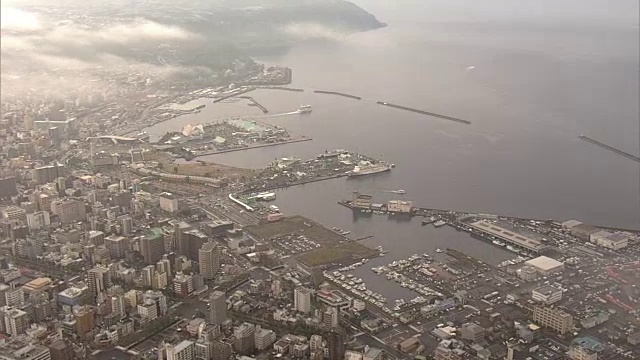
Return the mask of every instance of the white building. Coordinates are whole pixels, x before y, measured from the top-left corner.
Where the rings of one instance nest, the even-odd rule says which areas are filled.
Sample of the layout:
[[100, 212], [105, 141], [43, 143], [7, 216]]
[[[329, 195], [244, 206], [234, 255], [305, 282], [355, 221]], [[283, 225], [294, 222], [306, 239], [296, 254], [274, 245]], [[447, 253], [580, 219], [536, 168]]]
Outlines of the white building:
[[174, 194], [165, 192], [160, 194], [159, 200], [160, 208], [165, 211], [173, 213], [178, 211], [179, 204], [178, 203], [178, 199]]
[[358, 299], [354, 299], [353, 302], [353, 309], [358, 312], [363, 311], [366, 309], [366, 303], [362, 300]]
[[525, 264], [534, 268], [541, 274], [545, 276], [554, 273], [561, 272], [564, 268], [564, 263], [548, 257], [544, 256], [539, 256], [539, 257], [526, 261]]
[[262, 329], [258, 324], [255, 328], [255, 332], [254, 336], [255, 346], [256, 350], [261, 351], [271, 346], [276, 340], [276, 335], [274, 331], [266, 329]]
[[309, 313], [311, 310], [311, 295], [312, 291], [310, 289], [303, 287], [297, 287], [294, 291], [294, 303], [296, 311], [304, 313]]
[[542, 303], [548, 305], [555, 303], [561, 300], [563, 292], [562, 290], [555, 287], [548, 285], [547, 285], [537, 288], [532, 291], [532, 299]]
[[158, 359], [175, 360], [195, 360], [195, 342], [184, 340], [175, 346], [170, 344], [165, 344], [158, 350], [163, 354], [159, 354]]
[[48, 212], [44, 211], [39, 211], [27, 215], [27, 224], [29, 228], [33, 230], [38, 229], [47, 228], [50, 224], [50, 216]]
[[614, 250], [618, 250], [624, 248], [628, 246], [629, 236], [621, 233], [613, 233], [606, 231], [600, 231], [590, 235], [590, 242], [591, 242], [603, 247]]

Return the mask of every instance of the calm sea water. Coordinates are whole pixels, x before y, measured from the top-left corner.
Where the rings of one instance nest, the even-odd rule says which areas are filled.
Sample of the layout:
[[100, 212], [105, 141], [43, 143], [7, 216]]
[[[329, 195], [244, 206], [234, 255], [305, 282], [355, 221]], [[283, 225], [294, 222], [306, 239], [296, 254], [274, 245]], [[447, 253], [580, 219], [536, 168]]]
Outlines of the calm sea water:
[[[388, 295], [403, 294], [402, 288], [373, 280], [368, 268], [416, 253], [433, 252], [437, 248], [453, 247], [494, 263], [514, 255], [449, 229], [422, 228], [418, 221], [398, 222], [382, 217], [359, 219], [335, 203], [356, 190], [374, 195], [381, 202], [389, 198], [388, 189], [406, 189], [406, 197], [419, 206], [561, 220], [573, 218], [598, 225], [640, 228], [640, 164], [579, 140], [578, 135], [585, 134], [635, 154], [640, 154], [638, 2], [634, 0], [606, 1], [587, 0], [549, 1], [403, 1], [361, 0], [356, 2], [390, 25], [383, 29], [346, 36], [315, 30], [314, 38], [285, 53], [257, 59], [266, 63], [286, 65], [294, 68], [293, 86], [308, 89], [302, 94], [263, 89], [250, 94], [274, 113], [290, 112], [302, 104], [312, 104], [312, 114], [262, 118], [263, 122], [285, 126], [292, 132], [309, 136], [315, 141], [207, 157], [207, 160], [243, 167], [261, 167], [275, 158], [284, 156], [311, 157], [327, 149], [344, 148], [383, 158], [398, 165], [392, 173], [355, 180], [338, 179], [279, 191], [276, 204], [288, 214], [304, 214], [326, 225], [351, 230], [354, 237], [375, 235], [364, 243], [390, 248], [390, 254], [356, 271], [368, 281], [369, 287]], [[202, 113], [183, 117], [152, 127], [151, 131], [159, 134], [191, 124], [232, 115], [259, 115], [258, 110], [243, 103], [209, 105]], [[376, 105], [377, 99], [406, 105], [473, 121], [469, 126]], [[313, 88], [340, 91], [364, 97], [362, 101], [312, 93]]]

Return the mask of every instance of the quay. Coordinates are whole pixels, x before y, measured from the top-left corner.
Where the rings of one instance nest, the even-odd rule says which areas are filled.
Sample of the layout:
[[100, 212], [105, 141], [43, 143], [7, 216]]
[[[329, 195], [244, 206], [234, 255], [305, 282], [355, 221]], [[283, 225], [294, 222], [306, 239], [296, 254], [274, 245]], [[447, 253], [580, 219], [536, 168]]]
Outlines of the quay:
[[378, 101], [377, 104], [394, 108], [407, 111], [413, 112], [430, 116], [448, 120], [457, 122], [465, 124], [471, 124], [471, 122], [466, 120], [461, 119], [443, 115], [425, 111], [413, 108], [403, 106], [389, 103], [380, 101]]
[[198, 152], [193, 154], [193, 158], [211, 155], [233, 152], [240, 151], [249, 150], [258, 148], [274, 146], [314, 140], [312, 138], [306, 137], [294, 139], [284, 141], [251, 145], [244, 147], [232, 148], [228, 149], [218, 150], [213, 149], [211, 150]]
[[391, 201], [389, 205], [370, 203], [371, 199], [369, 195], [363, 195], [355, 193], [355, 201], [347, 200], [340, 201], [337, 203], [354, 211], [369, 212], [373, 212], [391, 215], [404, 215], [408, 217], [418, 216], [422, 217], [439, 216], [442, 223], [450, 226], [460, 231], [465, 231], [475, 238], [501, 246], [505, 246], [510, 250], [514, 252], [523, 252], [529, 254], [538, 255], [548, 247], [537, 240], [508, 230], [484, 220], [479, 220], [470, 214], [462, 212], [414, 207], [411, 201]]
[[358, 100], [361, 100], [362, 98], [358, 96], [353, 95], [339, 92], [331, 91], [319, 90], [315, 90], [314, 93], [324, 94], [340, 96]]
[[234, 91], [231, 93], [220, 97], [213, 100], [213, 103], [218, 103], [227, 99], [239, 96], [240, 95], [247, 93], [256, 89], [255, 87], [247, 87], [249, 88], [245, 88], [238, 91]]
[[640, 162], [640, 157], [631, 154], [624, 151], [611, 146], [584, 135], [580, 135], [579, 138], [588, 142], [595, 145], [615, 153], [622, 156], [626, 157], [637, 162]]

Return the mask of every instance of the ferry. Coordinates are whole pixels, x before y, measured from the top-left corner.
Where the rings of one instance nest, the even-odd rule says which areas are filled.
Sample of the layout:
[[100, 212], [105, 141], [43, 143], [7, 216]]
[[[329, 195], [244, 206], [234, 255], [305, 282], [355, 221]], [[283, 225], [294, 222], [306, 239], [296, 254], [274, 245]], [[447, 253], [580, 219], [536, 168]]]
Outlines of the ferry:
[[299, 113], [301, 114], [308, 113], [312, 112], [312, 108], [311, 105], [301, 105], [298, 110]]
[[369, 175], [390, 171], [391, 170], [391, 166], [382, 162], [381, 164], [359, 166], [355, 166], [353, 170], [349, 171], [346, 173], [348, 177], [353, 177]]

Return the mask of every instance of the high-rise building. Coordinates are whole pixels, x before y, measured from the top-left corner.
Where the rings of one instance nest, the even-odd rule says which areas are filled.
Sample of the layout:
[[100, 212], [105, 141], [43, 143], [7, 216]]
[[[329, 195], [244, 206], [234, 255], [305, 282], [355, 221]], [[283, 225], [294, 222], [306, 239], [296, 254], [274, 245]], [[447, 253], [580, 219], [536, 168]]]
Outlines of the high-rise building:
[[88, 283], [89, 293], [95, 296], [99, 293], [104, 292], [111, 284], [111, 280], [108, 268], [100, 266], [98, 266], [88, 270]]
[[261, 351], [269, 347], [274, 343], [276, 339], [276, 335], [274, 331], [266, 329], [262, 329], [260, 325], [256, 325], [254, 337], [256, 350]]
[[541, 325], [552, 329], [560, 334], [564, 334], [572, 330], [573, 326], [573, 316], [570, 314], [559, 308], [542, 306], [534, 306], [533, 321]]
[[50, 214], [46, 211], [37, 211], [26, 215], [27, 223], [28, 227], [32, 230], [36, 230], [46, 228], [50, 226]]
[[84, 202], [74, 199], [62, 199], [56, 200], [51, 202], [51, 211], [58, 216], [61, 223], [70, 223], [82, 221], [86, 220], [86, 212]]
[[0, 308], [0, 312], [3, 316], [3, 325], [1, 330], [6, 333], [12, 336], [17, 336], [21, 335], [25, 333], [29, 326], [29, 322], [28, 315], [26, 312], [19, 309], [5, 306]]
[[294, 302], [295, 310], [299, 312], [306, 313], [304, 314], [311, 312], [311, 290], [307, 288], [303, 287], [296, 287], [294, 291]]
[[194, 290], [193, 276], [190, 274], [185, 274], [181, 272], [177, 272], [173, 279], [174, 293], [179, 296], [186, 297], [190, 295]]
[[194, 261], [198, 261], [199, 257], [199, 251], [205, 243], [209, 242], [208, 236], [199, 230], [194, 228], [186, 228], [181, 230], [177, 238], [178, 251], [182, 254], [186, 256], [190, 260]]
[[163, 233], [161, 228], [154, 228], [140, 240], [140, 247], [142, 256], [144, 257], [145, 263], [150, 264], [154, 264], [161, 259], [163, 254], [165, 253]]
[[76, 321], [76, 331], [79, 336], [82, 337], [86, 336], [86, 334], [92, 331], [96, 326], [94, 310], [88, 306], [79, 306], [73, 308], [73, 315]]
[[312, 335], [309, 342], [310, 347], [310, 351], [313, 353], [322, 349], [322, 344], [323, 340], [321, 335]]
[[4, 177], [0, 178], [0, 198], [9, 198], [13, 196], [18, 194], [16, 183], [16, 178], [13, 176], [7, 176], [9, 177]]
[[224, 292], [220, 291], [213, 291], [210, 296], [209, 311], [209, 317], [208, 321], [215, 325], [220, 325], [227, 320], [227, 311], [226, 296]]
[[220, 268], [220, 252], [219, 248], [216, 243], [212, 242], [206, 242], [199, 251], [199, 261], [200, 273], [205, 279], [210, 280], [214, 278]]
[[230, 339], [224, 339], [219, 341], [214, 341], [213, 348], [214, 346], [214, 355], [213, 360], [229, 360], [232, 358], [233, 350], [233, 341]]
[[328, 334], [328, 354], [329, 352], [328, 360], [343, 360], [345, 355], [345, 351], [344, 336], [340, 332], [336, 331], [332, 331], [332, 332]]
[[153, 283], [153, 278], [156, 270], [154, 265], [149, 265], [141, 269], [142, 282], [143, 286], [148, 287], [152, 287]]
[[338, 327], [338, 312], [337, 308], [333, 307], [327, 307], [323, 314], [323, 324], [325, 329], [329, 330]]
[[234, 349], [237, 353], [242, 354], [248, 354], [254, 351], [255, 347], [255, 325], [245, 322], [238, 326], [234, 330]]
[[118, 218], [119, 224], [120, 224], [121, 232], [122, 235], [127, 236], [131, 235], [133, 231], [133, 221], [132, 217], [127, 215], [123, 215]]
[[112, 259], [119, 259], [124, 258], [128, 249], [128, 239], [122, 236], [110, 235], [104, 239], [104, 243], [105, 247], [109, 250], [110, 255]]
[[125, 308], [126, 310], [125, 300], [123, 295], [115, 295], [111, 297], [110, 301], [111, 305], [111, 312], [119, 315], [120, 318], [124, 317], [126, 314]]
[[47, 183], [52, 182], [59, 177], [64, 177], [66, 172], [64, 165], [58, 164], [53, 165], [49, 165], [45, 166], [37, 167], [32, 170], [32, 178], [38, 185], [42, 185]]
[[175, 195], [170, 193], [165, 192], [161, 194], [160, 194], [159, 198], [160, 208], [165, 211], [173, 213], [178, 211], [179, 210], [179, 206], [178, 199]]
[[164, 316], [167, 312], [167, 303], [166, 298], [162, 292], [149, 290], [144, 293], [143, 298], [144, 301], [151, 301], [156, 307], [158, 316]]

